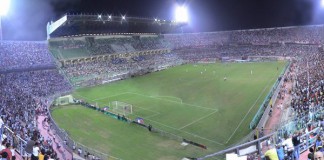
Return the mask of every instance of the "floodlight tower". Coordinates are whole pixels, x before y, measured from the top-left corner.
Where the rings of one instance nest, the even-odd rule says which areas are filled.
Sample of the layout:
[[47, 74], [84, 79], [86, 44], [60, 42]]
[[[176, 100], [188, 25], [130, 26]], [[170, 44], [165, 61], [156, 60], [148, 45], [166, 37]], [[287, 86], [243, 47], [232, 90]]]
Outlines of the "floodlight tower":
[[2, 25], [1, 20], [2, 22], [2, 17], [4, 17], [8, 12], [10, 4], [10, 0], [0, 0], [0, 41], [4, 40], [3, 39], [2, 29]]
[[188, 10], [186, 6], [177, 6], [175, 12], [175, 18], [176, 22], [187, 23], [189, 21]]
[[[189, 22], [189, 18], [188, 9], [185, 5], [177, 5], [175, 9], [175, 22], [183, 24], [187, 24]], [[183, 29], [181, 25], [181, 33], [183, 33]]]

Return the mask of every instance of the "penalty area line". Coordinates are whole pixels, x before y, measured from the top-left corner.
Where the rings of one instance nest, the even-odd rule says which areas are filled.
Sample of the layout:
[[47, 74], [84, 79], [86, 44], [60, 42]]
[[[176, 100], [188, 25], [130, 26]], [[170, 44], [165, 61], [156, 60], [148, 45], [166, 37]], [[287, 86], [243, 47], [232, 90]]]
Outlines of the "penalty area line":
[[200, 121], [201, 120], [206, 118], [217, 112], [218, 111], [215, 111], [202, 117], [190, 123], [179, 128], [179, 130], [180, 130], [189, 126], [195, 123]]
[[181, 98], [173, 96], [151, 96], [149, 97], [156, 98], [161, 97], [161, 98], [165, 97], [168, 98], [174, 98], [180, 100], [180, 103], [183, 103], [183, 100]]
[[186, 103], [181, 103], [177, 101], [169, 100], [161, 98], [154, 97], [142, 94], [130, 92], [128, 93], [132, 94], [137, 95], [149, 98], [151, 98], [164, 101], [171, 102], [179, 104], [182, 104], [193, 107], [205, 109], [207, 110], [218, 111], [218, 109], [214, 109], [200, 106], [196, 105], [194, 105]]

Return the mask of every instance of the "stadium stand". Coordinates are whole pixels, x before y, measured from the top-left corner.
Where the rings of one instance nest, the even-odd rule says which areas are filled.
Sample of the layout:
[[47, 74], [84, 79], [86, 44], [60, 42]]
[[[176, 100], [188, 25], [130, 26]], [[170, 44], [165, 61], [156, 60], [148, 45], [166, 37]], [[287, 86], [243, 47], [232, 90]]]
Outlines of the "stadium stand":
[[51, 55], [48, 50], [47, 45], [45, 42], [18, 42], [4, 41], [0, 43], [0, 56], [2, 59], [0, 65], [0, 71], [5, 71], [19, 69], [35, 68], [44, 67], [51, 67], [55, 68], [54, 62]]
[[[261, 139], [252, 141], [250, 145], [259, 145], [270, 138], [271, 144], [281, 145], [290, 141], [289, 137], [297, 136], [296, 131], [303, 141], [293, 149], [306, 150], [314, 145], [316, 136], [324, 137], [322, 129], [324, 120], [323, 106], [324, 100], [324, 72], [323, 58], [324, 50], [322, 45], [324, 41], [324, 26], [291, 27], [207, 33], [181, 34], [165, 34], [161, 35], [153, 34], [133, 35], [135, 34], [119, 35], [107, 34], [101, 30], [92, 32], [99, 27], [93, 27], [86, 33], [80, 33], [78, 18], [85, 16], [70, 16], [70, 24], [58, 28], [51, 36], [56, 38], [49, 39], [49, 47], [46, 43], [32, 42], [16, 42], [4, 41], [0, 43], [0, 107], [1, 117], [5, 124], [14, 134], [4, 129], [3, 134], [7, 136], [7, 141], [15, 146], [21, 155], [25, 155], [25, 143], [16, 140], [19, 136], [22, 140], [29, 141], [33, 138], [41, 143], [41, 148], [45, 149], [47, 154], [53, 158], [58, 156], [48, 144], [54, 143], [39, 135], [36, 125], [37, 115], [48, 115], [48, 104], [52, 103], [53, 97], [67, 93], [73, 89], [70, 83], [76, 87], [96, 85], [147, 73], [177, 65], [202, 61], [217, 61], [227, 57], [231, 59], [245, 59], [255, 56], [268, 56], [294, 57], [293, 69], [296, 76], [289, 77], [293, 82], [293, 89], [289, 91], [282, 91], [281, 94], [291, 94], [292, 100], [288, 107], [291, 111], [292, 118], [287, 122], [282, 122], [276, 126], [276, 132], [269, 135], [262, 135]], [[263, 157], [266, 151], [259, 148], [248, 155], [252, 157], [256, 156]], [[95, 34], [100, 34], [83, 37], [60, 37], [70, 35]], [[237, 146], [234, 150], [228, 150], [207, 156], [213, 156], [239, 150]], [[290, 152], [288, 147], [284, 147], [288, 156], [296, 152]], [[94, 15], [85, 18], [92, 19], [98, 19]], [[53, 68], [58, 64], [58, 70]], [[320, 148], [315, 144], [315, 150]], [[50, 50], [55, 59], [50, 55]]]
[[49, 53], [47, 44], [44, 42], [15, 42], [5, 41], [0, 43], [1, 66], [0, 83], [0, 108], [1, 118], [4, 123], [1, 128], [2, 138], [7, 137], [1, 142], [4, 144], [9, 143], [22, 157], [26, 157], [28, 152], [25, 151], [26, 143], [32, 140], [36, 141], [40, 143], [40, 149], [44, 149], [46, 156], [56, 159], [58, 157], [52, 146], [54, 142], [42, 136], [39, 132], [36, 121], [38, 115], [46, 113], [47, 109], [46, 104], [50, 102], [46, 99], [50, 96], [71, 91], [72, 87], [62, 75], [57, 71], [53, 58]]
[[[281, 137], [288, 137], [296, 131], [290, 129], [292, 125], [298, 125], [298, 131], [304, 130], [307, 125], [313, 125], [313, 128], [317, 128], [317, 124], [318, 118], [311, 121], [304, 119], [309, 119], [308, 115], [311, 111], [305, 107], [308, 103], [301, 105], [303, 99], [302, 95], [306, 96], [308, 91], [307, 86], [305, 88], [305, 83], [306, 77], [310, 77], [310, 83], [320, 84], [322, 79], [319, 75], [312, 75], [312, 72], [309, 73], [305, 70], [313, 71], [317, 73], [322, 73], [322, 66], [318, 66], [322, 61], [320, 56], [324, 53], [321, 44], [323, 40], [319, 35], [323, 34], [322, 30], [323, 26], [310, 26], [308, 27], [297, 27], [285, 28], [263, 29], [242, 31], [207, 33], [183, 34], [167, 34], [160, 37], [166, 44], [161, 46], [172, 50], [167, 54], [174, 58], [175, 62], [180, 61], [183, 63], [188, 63], [206, 61], [213, 61], [222, 60], [223, 57], [227, 57], [230, 59], [244, 59], [255, 56], [270, 57], [276, 56], [279, 57], [296, 57], [296, 62], [293, 66], [297, 66], [296, 71], [299, 76], [292, 78], [299, 86], [294, 88], [291, 92], [293, 96], [292, 102], [290, 108], [294, 108], [294, 116], [296, 111], [300, 117], [303, 117], [303, 120], [291, 120], [290, 127], [286, 126], [282, 121], [281, 127], [276, 126], [278, 131], [275, 135], [271, 136], [272, 143], [280, 144]], [[147, 47], [138, 47], [138, 45], [134, 45], [137, 39], [131, 43], [127, 43], [122, 46], [123, 49], [116, 49], [118, 45], [111, 46], [106, 40], [109, 51], [99, 53], [113, 54], [119, 52], [119, 58], [114, 58], [110, 61], [104, 60], [107, 67], [94, 67], [102, 63], [97, 61], [90, 61], [85, 65], [81, 63], [77, 68], [85, 66], [91, 70], [81, 73], [88, 69], [80, 69], [83, 71], [73, 71], [73, 66], [79, 63], [72, 63], [68, 65], [63, 69], [68, 75], [68, 77], [76, 77], [72, 74], [81, 75], [81, 77], [90, 73], [98, 73], [92, 77], [98, 77], [99, 68], [117, 68], [114, 72], [107, 70], [103, 72], [117, 74], [121, 72], [130, 72], [129, 70], [134, 68], [134, 64], [142, 64], [146, 62], [146, 65], [141, 66], [141, 68], [152, 66], [152, 64], [156, 67], [156, 63], [148, 63], [147, 62], [152, 62], [152, 56], [126, 54], [128, 53], [126, 45], [133, 46], [129, 48], [139, 51], [147, 49]], [[312, 146], [312, 143], [303, 143], [302, 151]], [[322, 92], [317, 90], [318, 92], [312, 91], [309, 93], [316, 93], [317, 97], [322, 97]], [[309, 133], [319, 134], [318, 129], [306, 131]], [[95, 79], [98, 80], [90, 85], [99, 84], [105, 79]], [[257, 155], [248, 155], [252, 157], [264, 155], [264, 152]], [[305, 132], [301, 132], [302, 137], [305, 139]], [[321, 117], [322, 113], [319, 111], [317, 117]], [[154, 49], [156, 45], [151, 45], [150, 49]], [[101, 42], [104, 42], [105, 37], [101, 37]], [[320, 69], [320, 71], [314, 69], [310, 69], [311, 67]], [[279, 94], [280, 97], [284, 91], [281, 91]], [[320, 106], [323, 104], [317, 103], [315, 104]], [[155, 44], [150, 42], [145, 42], [149, 44]], [[309, 63], [309, 67], [304, 65]], [[319, 86], [310, 88], [319, 88]]]

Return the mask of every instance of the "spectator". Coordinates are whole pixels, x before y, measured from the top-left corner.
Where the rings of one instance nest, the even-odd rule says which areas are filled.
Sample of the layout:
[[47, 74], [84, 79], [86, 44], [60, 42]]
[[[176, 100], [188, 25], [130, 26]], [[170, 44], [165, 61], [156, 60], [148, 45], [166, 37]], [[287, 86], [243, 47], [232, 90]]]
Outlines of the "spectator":
[[314, 150], [311, 146], [311, 148], [309, 148], [309, 152], [307, 158], [308, 156], [308, 160], [314, 160]]
[[37, 141], [33, 147], [33, 150], [31, 158], [33, 160], [38, 160], [39, 159], [39, 155], [40, 151], [39, 144]]
[[283, 141], [282, 145], [286, 146], [285, 147], [285, 150], [287, 150], [287, 154], [289, 158], [290, 156], [293, 160], [294, 152], [294, 147], [292, 142], [292, 138], [287, 138], [287, 139]]
[[38, 160], [44, 160], [45, 156], [45, 149], [41, 149], [41, 151], [38, 156]]
[[12, 156], [11, 160], [16, 160], [16, 156], [14, 155], [16, 155], [15, 150], [16, 148], [13, 146], [11, 146], [10, 149]]
[[278, 157], [276, 149], [272, 146], [274, 145], [271, 145], [267, 148], [269, 149], [265, 152], [265, 156], [267, 160], [278, 160]]
[[279, 144], [278, 146], [277, 144], [276, 152], [277, 150], [278, 159], [280, 160], [284, 160], [285, 156], [284, 150], [283, 146]]
[[315, 152], [314, 156], [314, 160], [323, 160], [324, 159], [323, 152], [322, 152], [316, 151], [318, 152]]
[[322, 153], [323, 149], [323, 146], [322, 141], [320, 136], [318, 135], [316, 139], [315, 145], [316, 151], [321, 151]]
[[300, 137], [299, 132], [295, 132], [295, 133], [292, 138], [292, 142], [294, 147], [294, 154], [295, 160], [299, 160], [300, 152]]
[[0, 151], [0, 153], [2, 156], [4, 152], [7, 153], [3, 155], [6, 155], [8, 156], [6, 157], [2, 157], [7, 159], [10, 160], [12, 159], [12, 154], [10, 148], [11, 147], [10, 143], [6, 143], [6, 148]]

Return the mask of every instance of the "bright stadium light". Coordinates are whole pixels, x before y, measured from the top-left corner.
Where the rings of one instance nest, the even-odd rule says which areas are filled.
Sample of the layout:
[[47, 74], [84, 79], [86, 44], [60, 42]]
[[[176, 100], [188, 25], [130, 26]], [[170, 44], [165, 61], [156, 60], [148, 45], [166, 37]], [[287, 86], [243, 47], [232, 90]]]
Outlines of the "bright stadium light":
[[2, 17], [6, 15], [8, 13], [10, 6], [10, 0], [0, 0], [0, 40], [1, 42], [3, 38], [2, 29], [2, 25], [1, 20], [2, 22]]
[[8, 13], [10, 5], [10, 0], [0, 0], [0, 16], [4, 16]]
[[107, 17], [110, 19], [113, 17], [110, 15]]
[[122, 16], [122, 20], [125, 20], [127, 18], [124, 16]]
[[188, 22], [189, 18], [188, 15], [188, 11], [186, 7], [184, 6], [177, 6], [175, 12], [175, 18], [176, 22]]

